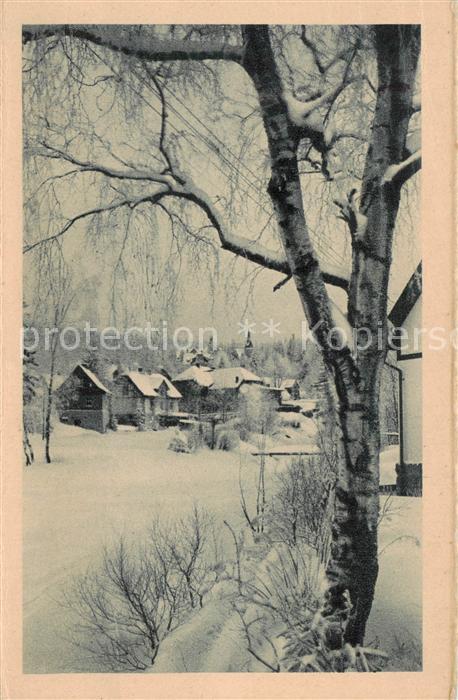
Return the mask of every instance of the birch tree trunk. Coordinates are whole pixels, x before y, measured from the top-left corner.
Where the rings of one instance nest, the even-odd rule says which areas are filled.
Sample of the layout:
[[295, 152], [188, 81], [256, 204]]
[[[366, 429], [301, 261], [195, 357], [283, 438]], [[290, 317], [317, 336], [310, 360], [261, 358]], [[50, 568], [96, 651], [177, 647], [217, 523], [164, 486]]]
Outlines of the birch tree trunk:
[[348, 346], [338, 349], [329, 344], [330, 333], [334, 327], [328, 295], [308, 231], [304, 213], [297, 157], [301, 131], [290, 119], [271, 45], [267, 27], [251, 25], [244, 28], [246, 47], [243, 65], [252, 78], [258, 93], [270, 152], [272, 172], [269, 191], [276, 213], [287, 259], [310, 327], [316, 327], [315, 336], [321, 348], [325, 364], [332, 379], [337, 399], [341, 444], [332, 528], [331, 556], [327, 567], [328, 587], [321, 616], [326, 620], [326, 638], [331, 648], [339, 648], [346, 642], [355, 645], [362, 643], [373, 599], [378, 570], [377, 539], [380, 435], [378, 405], [382, 369], [386, 353], [387, 325], [387, 292], [393, 231], [399, 204], [400, 182], [384, 182], [385, 173], [389, 165], [403, 161], [408, 123], [411, 115], [412, 93], [419, 50], [418, 29], [410, 26], [382, 26], [374, 28], [379, 80], [371, 140], [368, 151], [361, 195], [361, 208], [350, 231], [352, 238], [352, 272], [349, 291], [348, 320], [355, 330], [365, 328], [371, 333], [372, 343], [355, 359]]

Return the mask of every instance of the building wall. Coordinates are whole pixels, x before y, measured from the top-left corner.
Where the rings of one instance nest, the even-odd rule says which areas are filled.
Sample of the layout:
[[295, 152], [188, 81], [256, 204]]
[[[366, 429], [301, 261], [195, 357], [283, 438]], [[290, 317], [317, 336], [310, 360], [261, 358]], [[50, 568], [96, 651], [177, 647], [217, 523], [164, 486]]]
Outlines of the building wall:
[[404, 341], [400, 356], [399, 366], [403, 372], [403, 412], [404, 460], [405, 464], [422, 464], [422, 358], [411, 356], [421, 352], [421, 336], [418, 332], [422, 325], [421, 296], [413, 307], [402, 326], [408, 334], [408, 341]]
[[102, 433], [106, 431], [109, 421], [109, 396], [95, 386], [78, 366], [57, 391], [59, 418], [65, 423], [72, 425], [77, 425], [87, 429], [95, 430]]
[[116, 378], [112, 387], [112, 411], [115, 416], [130, 415], [134, 415], [139, 411], [144, 411], [146, 415], [151, 413], [151, 404], [150, 399], [143, 396], [127, 376], [122, 375]]
[[56, 392], [56, 396], [58, 397], [63, 409], [76, 410], [101, 410], [105, 404], [106, 394], [92, 384], [92, 383], [77, 367], [75, 370], [60, 387]]
[[407, 337], [402, 341], [402, 355], [408, 354], [417, 353], [422, 351], [422, 339], [420, 331], [422, 324], [422, 309], [421, 298], [419, 298], [408, 315], [403, 325], [403, 329], [407, 333]]
[[[205, 387], [201, 387], [195, 382], [191, 380], [182, 381], [174, 382], [174, 385], [182, 395], [182, 398], [179, 404], [182, 410], [198, 413], [203, 407], [205, 400], [205, 396], [208, 395], [208, 389]], [[177, 408], [172, 409], [177, 411]]]
[[84, 428], [94, 430], [103, 433], [106, 431], [109, 421], [109, 414], [108, 407], [106, 406], [100, 409], [69, 409], [62, 412], [60, 417], [66, 419], [64, 422], [71, 425], [78, 425]]
[[404, 462], [418, 464], [422, 462], [422, 374], [421, 370], [422, 362], [421, 358], [403, 360], [400, 364], [403, 371], [403, 424], [404, 446]]

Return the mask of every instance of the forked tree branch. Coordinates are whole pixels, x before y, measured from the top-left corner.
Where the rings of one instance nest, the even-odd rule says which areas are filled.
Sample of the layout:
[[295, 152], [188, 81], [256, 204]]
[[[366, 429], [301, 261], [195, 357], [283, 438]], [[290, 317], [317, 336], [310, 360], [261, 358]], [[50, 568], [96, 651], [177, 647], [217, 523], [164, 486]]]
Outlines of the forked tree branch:
[[[27, 253], [39, 246], [63, 236], [74, 224], [83, 219], [124, 207], [135, 208], [141, 204], [148, 203], [154, 206], [166, 198], [176, 198], [189, 202], [204, 212], [211, 225], [217, 233], [222, 249], [244, 258], [263, 267], [287, 275], [291, 274], [289, 265], [284, 254], [266, 247], [258, 241], [242, 236], [237, 235], [230, 231], [208, 195], [176, 171], [172, 173], [159, 173], [137, 169], [133, 166], [128, 165], [131, 169], [121, 170], [97, 163], [82, 160], [42, 141], [43, 151], [37, 151], [36, 155], [47, 158], [63, 160], [77, 166], [79, 172], [92, 172], [99, 173], [109, 178], [157, 184], [163, 186], [159, 191], [139, 197], [125, 198], [106, 205], [90, 209], [70, 219], [61, 230], [51, 236], [24, 246], [23, 252]], [[326, 283], [348, 290], [348, 280], [339, 269], [323, 270], [323, 277]]]

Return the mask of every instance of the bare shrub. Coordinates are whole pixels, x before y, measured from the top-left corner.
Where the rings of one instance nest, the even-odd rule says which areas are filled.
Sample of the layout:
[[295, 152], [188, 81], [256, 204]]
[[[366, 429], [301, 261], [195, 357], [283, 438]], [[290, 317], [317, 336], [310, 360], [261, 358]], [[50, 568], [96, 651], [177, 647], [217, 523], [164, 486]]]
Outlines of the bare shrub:
[[293, 546], [279, 544], [275, 545], [257, 569], [254, 576], [250, 582], [246, 584], [247, 597], [254, 603], [260, 606], [277, 621], [281, 621], [287, 629], [297, 628], [301, 629], [310, 624], [313, 614], [317, 610], [321, 583], [323, 579], [323, 567], [314, 550], [303, 543]]
[[156, 557], [162, 564], [165, 570], [172, 572], [175, 580], [181, 581], [185, 589], [185, 595], [191, 608], [202, 607], [204, 596], [216, 579], [211, 573], [216, 571], [221, 558], [219, 538], [216, 533], [213, 517], [204, 509], [194, 506], [192, 513], [186, 517], [166, 523], [156, 520], [153, 525], [150, 532], [151, 543]]
[[188, 440], [188, 436], [184, 434], [177, 430], [171, 439], [167, 449], [179, 453], [190, 453], [192, 450]]
[[99, 662], [101, 667], [116, 671], [143, 671], [154, 663], [162, 640], [185, 620], [192, 609], [202, 605], [204, 595], [215, 582], [219, 555], [218, 542], [210, 515], [196, 506], [190, 516], [173, 523], [162, 524], [156, 519], [151, 529], [149, 539], [133, 547], [122, 538], [110, 549], [105, 549], [100, 565], [78, 579], [64, 597], [64, 604], [72, 610], [77, 619], [73, 632], [73, 642]]
[[239, 436], [235, 430], [226, 429], [220, 430], [217, 434], [216, 447], [221, 450], [230, 451], [236, 449], [239, 445], [240, 440]]
[[317, 553], [321, 562], [327, 561], [330, 538], [330, 525], [332, 513], [335, 477], [322, 455], [294, 458], [284, 471], [277, 474], [275, 478], [274, 493], [270, 504], [269, 519], [271, 536], [274, 540], [283, 542], [293, 547], [302, 542], [313, 548]]

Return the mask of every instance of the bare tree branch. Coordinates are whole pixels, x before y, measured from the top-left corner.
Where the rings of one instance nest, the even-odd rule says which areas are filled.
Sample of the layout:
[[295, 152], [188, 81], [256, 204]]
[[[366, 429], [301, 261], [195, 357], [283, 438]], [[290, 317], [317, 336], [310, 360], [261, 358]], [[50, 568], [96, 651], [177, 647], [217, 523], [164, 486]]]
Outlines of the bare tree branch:
[[61, 159], [78, 166], [81, 172], [98, 172], [111, 178], [118, 179], [148, 181], [169, 186], [173, 185], [174, 179], [169, 174], [161, 173], [153, 173], [141, 170], [132, 165], [128, 164], [133, 170], [123, 171], [99, 164], [83, 161], [68, 153], [46, 143], [42, 141], [42, 146], [48, 150], [42, 151], [35, 151], [34, 154], [43, 157], [53, 159]]
[[[96, 172], [115, 179], [150, 182], [164, 185], [166, 189], [137, 198], [127, 198], [85, 211], [70, 219], [60, 231], [53, 235], [25, 246], [22, 252], [27, 253], [38, 246], [61, 237], [79, 220], [127, 206], [132, 209], [143, 203], [155, 204], [166, 197], [175, 197], [189, 202], [200, 208], [205, 214], [218, 235], [222, 249], [233, 253], [263, 267], [289, 275], [291, 270], [284, 254], [271, 250], [259, 242], [230, 232], [208, 196], [196, 186], [185, 181], [184, 177], [174, 171], [173, 174], [157, 173], [135, 169], [132, 165], [132, 170], [120, 170], [96, 163], [81, 160], [42, 141], [43, 152], [38, 151], [37, 155], [48, 158], [61, 159], [79, 167], [79, 172]], [[324, 281], [346, 290], [348, 286], [348, 281], [339, 269], [323, 270]]]
[[150, 194], [136, 199], [131, 198], [113, 202], [113, 203], [95, 208], [82, 212], [74, 217], [70, 218], [62, 229], [55, 234], [26, 245], [23, 248], [23, 253], [27, 253], [40, 246], [60, 238], [76, 223], [80, 220], [87, 218], [94, 215], [101, 214], [126, 206], [133, 208], [143, 203], [157, 201], [165, 194], [164, 190], [153, 195]]
[[60, 35], [86, 40], [125, 55], [148, 61], [168, 61], [222, 59], [238, 62], [242, 60], [243, 54], [243, 46], [231, 44], [226, 41], [207, 41], [200, 43], [175, 39], [167, 41], [159, 39], [148, 33], [134, 33], [126, 31], [125, 27], [118, 25], [28, 25], [23, 27], [23, 43], [26, 44], [32, 41]]

